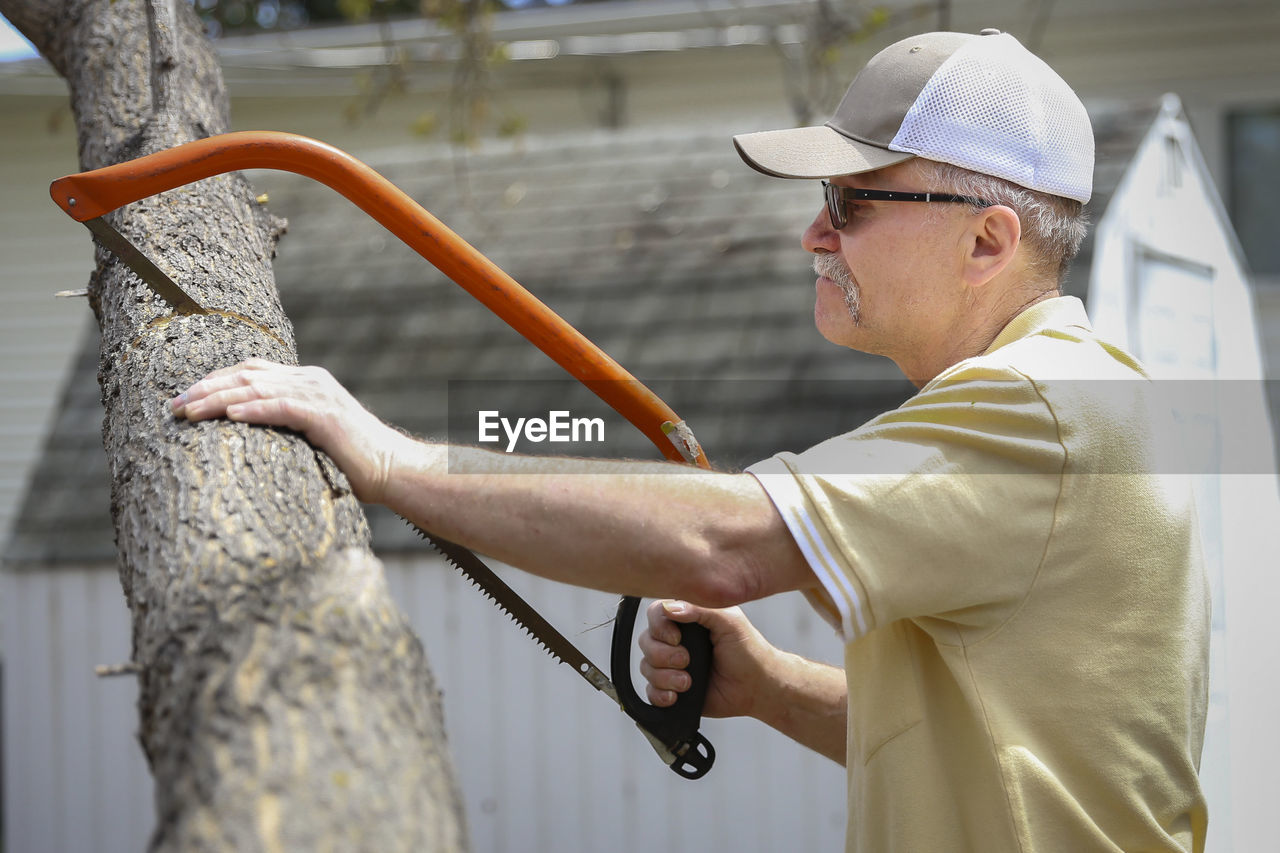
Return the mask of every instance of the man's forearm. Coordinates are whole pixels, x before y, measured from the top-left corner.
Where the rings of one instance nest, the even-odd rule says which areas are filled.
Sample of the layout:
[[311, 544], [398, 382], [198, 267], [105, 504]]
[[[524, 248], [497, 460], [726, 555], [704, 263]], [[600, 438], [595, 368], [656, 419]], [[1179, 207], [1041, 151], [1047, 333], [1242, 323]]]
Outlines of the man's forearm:
[[842, 765], [846, 764], [846, 740], [848, 695], [844, 669], [809, 660], [794, 654], [779, 651], [771, 675], [771, 687], [753, 711], [753, 716], [794, 740]]
[[779, 572], [771, 567], [800, 557], [789, 552], [796, 547], [757, 482], [749, 475], [717, 473], [670, 463], [511, 456], [491, 451], [403, 439], [396, 448], [382, 499], [387, 506], [432, 532], [536, 574], [567, 583], [638, 596], [682, 598], [710, 606], [721, 606], [782, 591], [794, 575], [793, 588], [812, 576]]

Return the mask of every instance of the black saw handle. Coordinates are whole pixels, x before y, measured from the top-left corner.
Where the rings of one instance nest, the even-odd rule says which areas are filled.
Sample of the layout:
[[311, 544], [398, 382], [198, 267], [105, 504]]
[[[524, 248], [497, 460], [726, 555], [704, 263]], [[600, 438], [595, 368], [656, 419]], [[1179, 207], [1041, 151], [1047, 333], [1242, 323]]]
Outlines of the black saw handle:
[[624, 597], [619, 604], [613, 630], [611, 650], [611, 679], [623, 709], [637, 724], [659, 740], [676, 757], [669, 767], [683, 778], [699, 779], [709, 771], [714, 761], [715, 751], [712, 744], [698, 731], [709, 679], [712, 654], [710, 634], [705, 626], [694, 623], [679, 623], [682, 644], [689, 653], [690, 661], [687, 670], [691, 677], [691, 689], [678, 694], [676, 702], [671, 707], [661, 708], [648, 704], [638, 696], [632, 683], [630, 657], [634, 625], [641, 599], [634, 597]]

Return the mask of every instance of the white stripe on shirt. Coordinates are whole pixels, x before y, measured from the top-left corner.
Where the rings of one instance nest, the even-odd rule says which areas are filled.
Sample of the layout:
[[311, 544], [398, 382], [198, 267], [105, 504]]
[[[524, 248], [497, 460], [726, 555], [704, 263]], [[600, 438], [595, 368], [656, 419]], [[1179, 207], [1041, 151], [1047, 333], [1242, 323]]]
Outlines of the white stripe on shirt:
[[[844, 572], [820, 533], [814, 519], [807, 513], [805, 496], [795, 477], [780, 459], [774, 457], [747, 467], [746, 472], [752, 474], [761, 484], [779, 512], [811, 569], [839, 611], [841, 632], [845, 641], [849, 642], [867, 633], [867, 627], [858, 590]], [[856, 632], [853, 622], [857, 622]]]

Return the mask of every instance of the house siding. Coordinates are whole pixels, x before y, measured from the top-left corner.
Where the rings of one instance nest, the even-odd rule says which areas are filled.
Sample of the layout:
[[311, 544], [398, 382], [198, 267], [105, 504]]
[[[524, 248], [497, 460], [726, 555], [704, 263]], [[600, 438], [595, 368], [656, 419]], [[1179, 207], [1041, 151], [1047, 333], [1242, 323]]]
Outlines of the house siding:
[[[609, 700], [549, 656], [457, 573], [435, 559], [392, 557], [385, 562], [388, 584], [428, 652], [444, 702], [447, 734], [466, 805], [473, 849], [487, 853], [593, 853], [597, 851], [756, 851], [841, 849], [844, 829], [845, 781], [844, 769], [749, 720], [704, 720], [702, 730], [718, 750], [716, 765], [702, 781], [680, 780], [657, 760], [646, 740]], [[97, 677], [93, 667], [129, 659], [129, 620], [114, 569], [84, 566], [53, 571], [0, 574], [0, 630], [6, 652], [3, 685], [5, 825], [6, 853], [125, 853], [144, 849], [153, 823], [152, 781], [136, 737], [136, 687], [131, 676]], [[607, 662], [615, 597], [560, 585], [497, 566], [497, 570], [596, 664]], [[785, 596], [748, 606], [754, 621], [771, 641], [811, 657], [839, 662], [841, 645], [800, 596]]]

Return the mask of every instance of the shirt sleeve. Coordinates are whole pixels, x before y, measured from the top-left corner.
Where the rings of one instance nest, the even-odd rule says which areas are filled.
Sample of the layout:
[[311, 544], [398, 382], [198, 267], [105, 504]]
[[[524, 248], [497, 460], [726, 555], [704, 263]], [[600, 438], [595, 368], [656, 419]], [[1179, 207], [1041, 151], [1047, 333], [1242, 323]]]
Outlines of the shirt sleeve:
[[825, 595], [809, 596], [848, 642], [897, 619], [932, 617], [965, 629], [988, 630], [1012, 612], [1033, 584], [1051, 534], [1066, 456], [1053, 413], [1030, 381], [1018, 375], [976, 367], [929, 385], [905, 404], [853, 432], [828, 440], [800, 454], [781, 453], [746, 469], [761, 483], [806, 559]]

